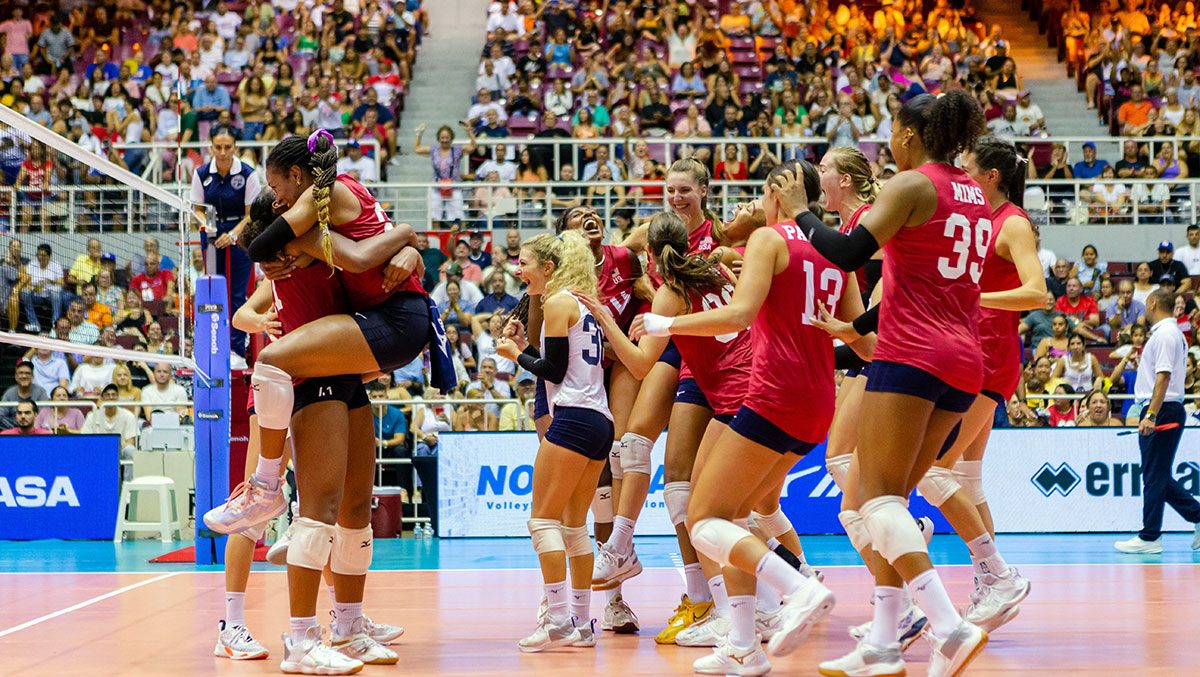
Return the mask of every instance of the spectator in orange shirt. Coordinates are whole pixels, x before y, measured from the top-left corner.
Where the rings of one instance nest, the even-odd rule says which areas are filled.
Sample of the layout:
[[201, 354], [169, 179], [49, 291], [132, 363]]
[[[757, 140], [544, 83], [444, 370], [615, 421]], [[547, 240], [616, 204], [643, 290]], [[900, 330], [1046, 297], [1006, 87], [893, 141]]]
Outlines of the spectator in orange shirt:
[[1122, 126], [1123, 134], [1130, 134], [1132, 129], [1144, 125], [1148, 122], [1149, 112], [1154, 106], [1145, 96], [1145, 91], [1141, 84], [1134, 84], [1130, 90], [1131, 98], [1120, 106], [1118, 110], [1118, 119]]
[[81, 300], [87, 313], [87, 319], [101, 330], [113, 323], [113, 318], [112, 309], [97, 300], [97, 289], [94, 283], [83, 284]]
[[1095, 341], [1101, 339], [1095, 332], [1100, 324], [1099, 310], [1093, 297], [1083, 294], [1083, 286], [1077, 277], [1070, 277], [1066, 284], [1066, 294], [1058, 299], [1055, 306], [1057, 311], [1075, 319], [1074, 333], [1078, 334], [1090, 340]]

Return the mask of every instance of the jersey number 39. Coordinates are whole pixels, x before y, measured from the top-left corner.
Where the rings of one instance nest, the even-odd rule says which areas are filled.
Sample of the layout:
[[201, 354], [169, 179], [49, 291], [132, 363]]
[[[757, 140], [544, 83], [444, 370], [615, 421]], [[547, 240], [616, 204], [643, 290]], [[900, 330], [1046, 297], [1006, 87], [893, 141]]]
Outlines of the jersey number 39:
[[[953, 241], [953, 251], [955, 260], [951, 263], [951, 257], [938, 257], [938, 272], [947, 280], [956, 280], [968, 272], [973, 282], [978, 283], [982, 272], [983, 261], [986, 257], [992, 234], [992, 222], [985, 218], [978, 219], [973, 229], [967, 217], [959, 213], [953, 213], [945, 221], [944, 235]], [[968, 261], [971, 246], [973, 245], [978, 260]]]

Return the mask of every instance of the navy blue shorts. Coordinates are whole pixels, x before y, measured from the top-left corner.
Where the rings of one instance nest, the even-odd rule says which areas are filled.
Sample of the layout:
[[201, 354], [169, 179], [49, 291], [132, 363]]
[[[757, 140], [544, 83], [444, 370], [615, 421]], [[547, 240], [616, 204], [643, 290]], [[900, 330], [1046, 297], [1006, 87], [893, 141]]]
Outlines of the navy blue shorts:
[[872, 365], [871, 373], [865, 390], [869, 392], [879, 392], [896, 393], [915, 396], [933, 403], [936, 408], [955, 413], [964, 413], [969, 410], [977, 395], [954, 388], [932, 374], [913, 366], [893, 362], [875, 361]]
[[671, 340], [657, 361], [672, 365], [676, 370], [680, 370], [682, 365], [682, 356], [672, 340]]
[[712, 408], [707, 399], [694, 378], [684, 378], [679, 381], [674, 401], [676, 403], [683, 403], [697, 405], [711, 410]]
[[734, 418], [734, 414], [714, 414], [713, 419], [727, 426], [729, 426]]
[[995, 391], [983, 389], [980, 394], [993, 400], [999, 405], [1007, 405], [1007, 399], [1001, 394]]
[[548, 402], [548, 398], [544, 380], [537, 377], [536, 382], [534, 412], [534, 419], [536, 420], [549, 415], [550, 413]]
[[847, 378], [853, 378], [863, 374], [863, 368], [854, 367], [856, 368], [850, 368], [846, 370], [844, 376]]
[[602, 460], [607, 461], [613, 444], [614, 429], [612, 421], [597, 411], [576, 407], [557, 407], [554, 413], [553, 420], [545, 436], [545, 440], [581, 454], [591, 460], [597, 461]]
[[742, 406], [729, 424], [730, 429], [749, 440], [773, 450], [781, 454], [793, 453], [802, 456], [806, 454], [814, 448], [817, 444], [802, 441], [790, 435], [767, 419], [746, 406]]
[[422, 353], [429, 341], [431, 318], [426, 296], [412, 292], [398, 292], [376, 306], [351, 314], [369, 345], [381, 371], [388, 372], [393, 371], [410, 363]]
[[871, 362], [859, 369], [858, 374], [864, 377], [870, 379]]
[[338, 376], [306, 379], [294, 388], [294, 398], [293, 415], [305, 407], [320, 402], [336, 401], [345, 403], [348, 409], [356, 409], [370, 403], [360, 375], [344, 375]]

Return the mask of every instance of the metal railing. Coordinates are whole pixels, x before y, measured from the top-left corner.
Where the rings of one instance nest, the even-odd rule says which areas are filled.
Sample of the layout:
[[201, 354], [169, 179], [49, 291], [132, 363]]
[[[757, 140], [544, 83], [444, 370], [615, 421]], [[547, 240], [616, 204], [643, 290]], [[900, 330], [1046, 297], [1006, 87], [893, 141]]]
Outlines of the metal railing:
[[[195, 151], [203, 162], [209, 162], [211, 158], [211, 141], [199, 141], [180, 144], [169, 141], [154, 141], [152, 142], [134, 142], [113, 144], [113, 148], [120, 151], [141, 150], [146, 151], [146, 163], [140, 174], [143, 178], [158, 183], [168, 182], [173, 183], [191, 178], [180, 174], [181, 169], [187, 168], [187, 163], [179, 163], [180, 150], [185, 154]], [[279, 141], [237, 141], [237, 149], [240, 156], [243, 151], [249, 150], [254, 151], [257, 165], [261, 166], [265, 160], [267, 152]], [[382, 176], [381, 145], [375, 138], [359, 140], [359, 145], [363, 148], [364, 156], [374, 163], [376, 176]], [[335, 144], [345, 155], [345, 147], [351, 139], [336, 139]]]

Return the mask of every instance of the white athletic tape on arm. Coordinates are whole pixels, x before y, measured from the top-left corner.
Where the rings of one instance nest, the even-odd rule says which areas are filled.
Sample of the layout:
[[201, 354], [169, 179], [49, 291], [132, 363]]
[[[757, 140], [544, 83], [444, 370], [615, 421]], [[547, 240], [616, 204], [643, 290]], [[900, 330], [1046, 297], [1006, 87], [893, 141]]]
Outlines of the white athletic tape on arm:
[[896, 496], [883, 496], [869, 500], [859, 509], [874, 549], [891, 564], [905, 555], [915, 553], [927, 553], [927, 546], [919, 528], [907, 508], [903, 498]]
[[329, 562], [336, 534], [335, 526], [304, 517], [300, 517], [294, 521], [290, 530], [290, 539], [287, 558], [287, 565], [322, 571]]
[[357, 529], [348, 529], [339, 524], [335, 526], [336, 530], [330, 565], [333, 572], [341, 575], [354, 576], [361, 576], [366, 575], [373, 557], [373, 533], [370, 526]]
[[845, 494], [846, 485], [846, 481], [853, 454], [843, 454], [826, 459], [826, 467], [831, 477], [840, 490]]
[[871, 540], [862, 517], [859, 511], [847, 510], [839, 513], [838, 518], [845, 530], [854, 548], [861, 553], [870, 548], [871, 548]]
[[719, 518], [705, 518], [691, 526], [690, 535], [692, 544], [695, 549], [723, 567], [729, 566], [729, 555], [738, 542], [747, 537], [752, 537], [752, 533], [730, 521]]
[[535, 552], [540, 555], [560, 551], [566, 551], [562, 530], [562, 521], [540, 518], [529, 519], [527, 524], [532, 540]]
[[917, 484], [917, 488], [925, 499], [935, 507], [939, 507], [952, 497], [961, 487], [954, 475], [952, 470], [935, 465], [930, 467], [926, 474]]
[[634, 433], [625, 433], [621, 441], [622, 445], [621, 452], [621, 464], [623, 473], [636, 472], [648, 475], [651, 473], [651, 455], [652, 441], [645, 437]]
[[982, 477], [982, 461], [958, 461], [953, 468], [954, 475], [974, 505], [986, 504], [986, 496], [983, 488]]
[[759, 513], [751, 513], [752, 516], [759, 529], [769, 538], [777, 538], [793, 530], [793, 526], [781, 508], [769, 515], [763, 515]]
[[596, 489], [593, 500], [591, 504], [591, 509], [595, 522], [602, 523], [612, 523], [614, 517], [612, 502], [612, 487], [604, 486]]
[[643, 315], [643, 323], [644, 329], [647, 335], [661, 337], [669, 336], [671, 327], [675, 321], [675, 317], [669, 317], [652, 313], [647, 313]]
[[613, 479], [623, 479], [622, 459], [622, 449], [623, 445], [620, 440], [614, 440], [610, 450], [609, 461], [610, 468]]
[[252, 380], [255, 398], [255, 409], [260, 427], [273, 430], [286, 430], [290, 422], [294, 401], [294, 393], [291, 376], [277, 367], [260, 363], [255, 365]]
[[688, 501], [690, 496], [690, 482], [670, 482], [664, 486], [664, 498], [671, 523], [677, 526], [686, 523]]
[[586, 525], [575, 527], [562, 527], [562, 531], [567, 557], [571, 558], [593, 554], [592, 542], [589, 536]]

